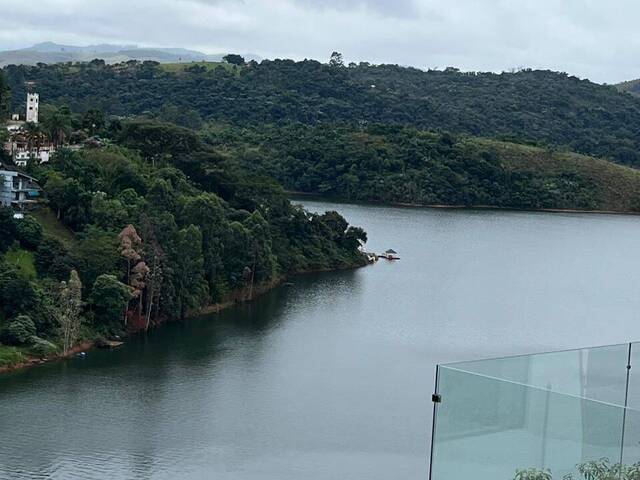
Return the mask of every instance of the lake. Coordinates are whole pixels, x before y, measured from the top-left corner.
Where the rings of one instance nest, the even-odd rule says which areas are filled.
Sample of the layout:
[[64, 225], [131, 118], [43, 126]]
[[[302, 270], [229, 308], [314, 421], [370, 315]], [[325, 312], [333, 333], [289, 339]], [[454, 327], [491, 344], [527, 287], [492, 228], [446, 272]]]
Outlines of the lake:
[[114, 351], [92, 351], [85, 357], [0, 376], [0, 479], [167, 479], [356, 480], [425, 479], [427, 474], [435, 363], [640, 340], [640, 220], [630, 216], [398, 208], [303, 201], [311, 210], [335, 209], [369, 232], [369, 251], [398, 250], [401, 261], [379, 263], [359, 270], [298, 277], [254, 302], [215, 315], [168, 326], [130, 340], [125, 347]]

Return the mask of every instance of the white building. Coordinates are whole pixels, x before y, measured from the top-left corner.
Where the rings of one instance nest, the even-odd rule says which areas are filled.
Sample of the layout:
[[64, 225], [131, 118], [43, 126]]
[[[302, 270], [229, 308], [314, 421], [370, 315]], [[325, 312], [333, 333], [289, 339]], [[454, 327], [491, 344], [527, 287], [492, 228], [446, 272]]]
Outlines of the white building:
[[25, 127], [25, 123], [38, 123], [39, 105], [39, 93], [28, 93], [26, 107], [26, 122], [20, 121], [18, 115], [12, 116], [12, 120], [8, 121], [6, 127], [10, 134], [9, 138], [4, 145], [4, 149], [12, 158], [15, 164], [23, 167], [27, 165], [28, 160], [33, 159], [40, 163], [45, 163], [49, 161], [51, 156], [55, 151], [55, 147], [51, 141], [46, 135], [41, 132], [37, 133], [29, 133]]
[[39, 93], [27, 93], [27, 100], [26, 121], [38, 124], [39, 99]]
[[36, 160], [40, 163], [46, 163], [50, 161], [51, 154], [55, 152], [55, 148], [49, 142], [37, 148], [33, 148], [30, 152], [27, 147], [19, 148], [13, 148], [11, 151], [15, 165], [22, 167], [25, 167], [30, 159]]

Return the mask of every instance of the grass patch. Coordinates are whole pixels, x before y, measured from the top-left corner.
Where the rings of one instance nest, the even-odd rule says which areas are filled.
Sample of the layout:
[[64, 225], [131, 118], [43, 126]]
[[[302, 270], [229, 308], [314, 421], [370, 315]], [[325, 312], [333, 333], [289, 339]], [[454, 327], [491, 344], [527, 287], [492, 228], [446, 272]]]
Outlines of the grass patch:
[[54, 236], [62, 242], [68, 247], [72, 247], [77, 241], [74, 233], [59, 220], [57, 218], [55, 214], [51, 209], [44, 207], [29, 213], [39, 222], [43, 229], [44, 233]]
[[28, 280], [35, 279], [37, 275], [34, 260], [34, 255], [32, 252], [19, 248], [13, 248], [5, 253], [5, 261], [9, 264], [17, 268], [20, 276]]
[[505, 167], [513, 171], [537, 173], [546, 176], [566, 174], [575, 174], [592, 182], [593, 188], [597, 191], [598, 209], [626, 212], [640, 210], [640, 170], [617, 164], [607, 160], [564, 151], [554, 151], [533, 146], [516, 144], [494, 140], [477, 138], [463, 140], [472, 148], [479, 148], [495, 152]]
[[0, 367], [9, 367], [20, 364], [26, 360], [26, 358], [22, 352], [18, 348], [2, 345], [0, 345]]

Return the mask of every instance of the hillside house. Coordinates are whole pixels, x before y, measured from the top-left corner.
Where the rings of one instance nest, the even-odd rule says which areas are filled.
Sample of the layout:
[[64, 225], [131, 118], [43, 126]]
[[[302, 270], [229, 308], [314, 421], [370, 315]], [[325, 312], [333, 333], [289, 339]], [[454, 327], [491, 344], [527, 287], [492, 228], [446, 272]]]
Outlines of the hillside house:
[[37, 203], [41, 196], [41, 189], [37, 182], [34, 178], [20, 172], [3, 167], [0, 167], [0, 205], [4, 207], [13, 207], [15, 210], [22, 211], [29, 208]]
[[36, 160], [40, 163], [45, 163], [49, 161], [51, 156], [55, 151], [55, 148], [45, 135], [40, 133], [33, 135], [27, 133], [21, 129], [12, 133], [4, 146], [5, 151], [10, 154], [14, 162], [18, 166], [26, 166], [28, 160], [32, 159]]

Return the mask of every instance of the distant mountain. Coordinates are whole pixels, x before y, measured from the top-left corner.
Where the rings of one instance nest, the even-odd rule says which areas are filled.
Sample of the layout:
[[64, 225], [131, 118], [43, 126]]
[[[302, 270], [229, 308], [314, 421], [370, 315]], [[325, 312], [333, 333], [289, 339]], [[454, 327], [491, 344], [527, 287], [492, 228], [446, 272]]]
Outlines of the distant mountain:
[[[19, 65], [34, 65], [38, 63], [50, 64], [68, 62], [82, 62], [99, 58], [110, 64], [131, 60], [150, 60], [162, 63], [185, 63], [197, 61], [221, 61], [225, 53], [215, 54], [206, 54], [202, 52], [180, 48], [159, 48], [139, 47], [135, 45], [124, 45], [104, 44], [84, 46], [64, 45], [51, 42], [43, 42], [27, 48], [16, 50], [0, 51], [0, 67], [12, 64]], [[246, 60], [262, 60], [259, 56], [252, 54], [244, 54]]]

